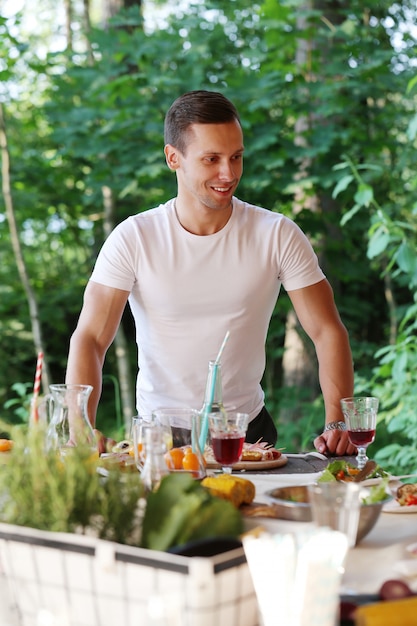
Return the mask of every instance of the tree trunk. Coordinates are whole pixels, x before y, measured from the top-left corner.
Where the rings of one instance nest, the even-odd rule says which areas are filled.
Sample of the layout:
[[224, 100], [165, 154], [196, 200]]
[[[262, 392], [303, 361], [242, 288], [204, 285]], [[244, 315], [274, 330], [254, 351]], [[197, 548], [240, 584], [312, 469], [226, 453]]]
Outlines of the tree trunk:
[[11, 188], [10, 159], [8, 147], [6, 127], [4, 112], [2, 103], [0, 101], [0, 147], [2, 159], [2, 189], [13, 251], [20, 278], [27, 298], [29, 308], [33, 339], [34, 339], [35, 353], [43, 352], [44, 356], [44, 361], [42, 371], [42, 384], [44, 391], [48, 389], [50, 381], [49, 369], [39, 316], [39, 310], [35, 294], [32, 287], [25, 262], [20, 241], [14, 210]]
[[126, 9], [134, 6], [138, 6], [141, 10], [143, 6], [143, 0], [103, 0], [103, 12], [104, 22], [106, 23], [113, 17], [122, 9]]
[[87, 50], [88, 64], [91, 66], [94, 62], [93, 50], [92, 48], [90, 35], [91, 31], [90, 8], [90, 0], [83, 0], [83, 29]]
[[73, 14], [72, 5], [72, 0], [64, 0], [65, 10], [65, 20], [66, 42], [66, 48], [68, 52], [72, 51], [73, 44], [72, 43], [72, 18]]
[[[306, 348], [305, 343], [300, 336], [301, 328], [294, 311], [290, 310], [287, 317], [283, 362], [283, 384], [287, 387], [307, 387], [311, 384], [313, 368], [315, 364]], [[299, 39], [296, 54], [296, 63], [305, 68], [309, 68], [312, 52], [312, 42], [307, 39]], [[313, 196], [306, 198], [301, 185], [300, 192], [295, 194], [293, 209], [296, 214], [304, 208], [308, 208], [312, 211], [318, 211], [317, 197]], [[306, 117], [299, 117], [295, 125], [296, 134], [295, 141], [296, 145], [305, 146], [306, 142], [303, 133], [312, 121]], [[298, 176], [298, 180], [305, 178], [308, 174], [311, 163], [309, 159], [304, 159], [300, 164]], [[301, 31], [307, 27], [303, 16], [297, 19], [297, 29]], [[293, 408], [288, 415], [283, 416], [286, 420], [295, 417]], [[305, 97], [308, 98], [307, 88]], [[308, 69], [306, 73], [309, 81]], [[316, 389], [311, 394], [314, 396]]]
[[[314, 350], [310, 349], [310, 344], [306, 341], [301, 333], [301, 328], [294, 311], [290, 311], [287, 318], [285, 342], [285, 350], [283, 360], [283, 386], [297, 386], [311, 391], [311, 398], [314, 398], [319, 390], [317, 371], [317, 363]], [[304, 68], [304, 74], [307, 82], [320, 79], [311, 70], [314, 47], [314, 40], [301, 38], [298, 42], [296, 57], [297, 64]], [[335, 209], [335, 202], [330, 197], [306, 196], [300, 184], [300, 192], [295, 194], [294, 207], [295, 213], [307, 208], [312, 212], [325, 211], [329, 203]], [[305, 146], [304, 132], [312, 125], [326, 124], [326, 120], [322, 120], [314, 113], [308, 116], [299, 117], [295, 124], [296, 133], [295, 144]], [[340, 12], [340, 3], [331, 3], [325, 2], [326, 15], [322, 15], [322, 21], [330, 27], [342, 19]], [[308, 177], [311, 169], [311, 160], [307, 158], [300, 162], [298, 180]], [[318, 0], [311, 0], [305, 3], [305, 9], [312, 10], [313, 8], [324, 11], [323, 3]], [[297, 22], [297, 29], [301, 31], [307, 27], [303, 11]], [[331, 44], [330, 46], [321, 49], [322, 63], [326, 63], [326, 59], [331, 53]], [[298, 416], [297, 407], [283, 416], [284, 420], [292, 420]], [[323, 248], [321, 241], [311, 241], [314, 247]], [[322, 268], [325, 264], [325, 260], [318, 254]], [[307, 87], [305, 97], [309, 98]], [[341, 236], [335, 232], [333, 236]]]

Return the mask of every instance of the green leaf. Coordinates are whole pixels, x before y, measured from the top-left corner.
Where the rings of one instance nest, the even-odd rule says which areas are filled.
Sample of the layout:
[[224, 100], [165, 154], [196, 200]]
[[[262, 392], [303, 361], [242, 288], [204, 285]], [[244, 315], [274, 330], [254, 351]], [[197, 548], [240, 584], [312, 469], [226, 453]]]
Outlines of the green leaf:
[[355, 204], [352, 208], [343, 215], [340, 221], [341, 226], [343, 226], [352, 219], [353, 216], [362, 208], [361, 205]]
[[354, 179], [354, 175], [347, 175], [345, 176], [339, 180], [334, 190], [333, 189], [332, 197], [335, 198], [343, 191], [345, 190]]
[[401, 270], [407, 274], [412, 274], [415, 272], [417, 264], [417, 254], [415, 246], [410, 245], [408, 242], [403, 242], [398, 249], [396, 256], [396, 261]]
[[406, 133], [407, 131], [407, 136], [410, 141], [414, 141], [417, 135], [417, 113], [410, 121]]
[[384, 228], [378, 228], [374, 233], [369, 241], [367, 254], [368, 258], [373, 259], [386, 250], [388, 245], [390, 241], [390, 235]]
[[231, 503], [214, 497], [203, 487], [188, 474], [173, 473], [163, 479], [158, 490], [148, 495], [142, 533], [142, 547], [163, 551], [191, 540], [225, 535], [237, 537], [243, 531], [241, 514]]
[[374, 196], [372, 187], [362, 182], [359, 186], [357, 191], [354, 196], [356, 203], [362, 206], [368, 207], [373, 200]]
[[406, 93], [410, 93], [414, 87], [416, 84], [417, 86], [417, 76], [414, 76], [409, 82], [407, 86], [407, 88]]

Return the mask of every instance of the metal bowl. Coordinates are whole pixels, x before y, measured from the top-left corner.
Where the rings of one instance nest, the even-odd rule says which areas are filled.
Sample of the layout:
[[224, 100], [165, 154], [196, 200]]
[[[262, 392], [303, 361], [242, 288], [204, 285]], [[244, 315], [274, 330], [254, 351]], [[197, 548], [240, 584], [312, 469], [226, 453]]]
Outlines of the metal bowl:
[[[309, 502], [307, 485], [298, 485], [277, 488], [267, 492], [268, 496], [273, 499], [277, 517], [285, 520], [310, 522], [312, 519], [311, 508]], [[371, 504], [362, 504], [361, 508], [358, 528], [356, 542], [356, 546], [372, 529], [376, 523], [382, 510], [383, 505], [392, 498], [388, 494], [386, 500]]]

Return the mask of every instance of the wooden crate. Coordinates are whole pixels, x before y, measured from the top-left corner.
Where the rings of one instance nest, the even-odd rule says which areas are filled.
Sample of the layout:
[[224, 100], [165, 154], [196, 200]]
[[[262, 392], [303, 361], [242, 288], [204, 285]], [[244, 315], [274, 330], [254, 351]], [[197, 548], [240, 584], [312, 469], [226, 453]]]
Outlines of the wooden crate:
[[258, 626], [259, 616], [255, 592], [243, 549], [237, 549], [211, 557], [188, 557], [131, 547], [80, 535], [42, 531], [12, 525], [0, 524], [0, 563], [20, 626], [148, 626]]

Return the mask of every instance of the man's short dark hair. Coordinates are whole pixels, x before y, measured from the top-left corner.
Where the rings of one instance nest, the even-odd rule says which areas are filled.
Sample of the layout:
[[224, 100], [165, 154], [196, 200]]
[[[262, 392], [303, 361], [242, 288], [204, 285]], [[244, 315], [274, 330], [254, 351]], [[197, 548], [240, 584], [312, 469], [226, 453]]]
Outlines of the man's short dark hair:
[[215, 124], [226, 123], [236, 121], [240, 124], [240, 120], [238, 112], [233, 103], [220, 93], [203, 90], [195, 90], [184, 94], [175, 100], [168, 111], [165, 118], [164, 133], [164, 142], [173, 146], [184, 154], [186, 149], [190, 126], [193, 124]]

